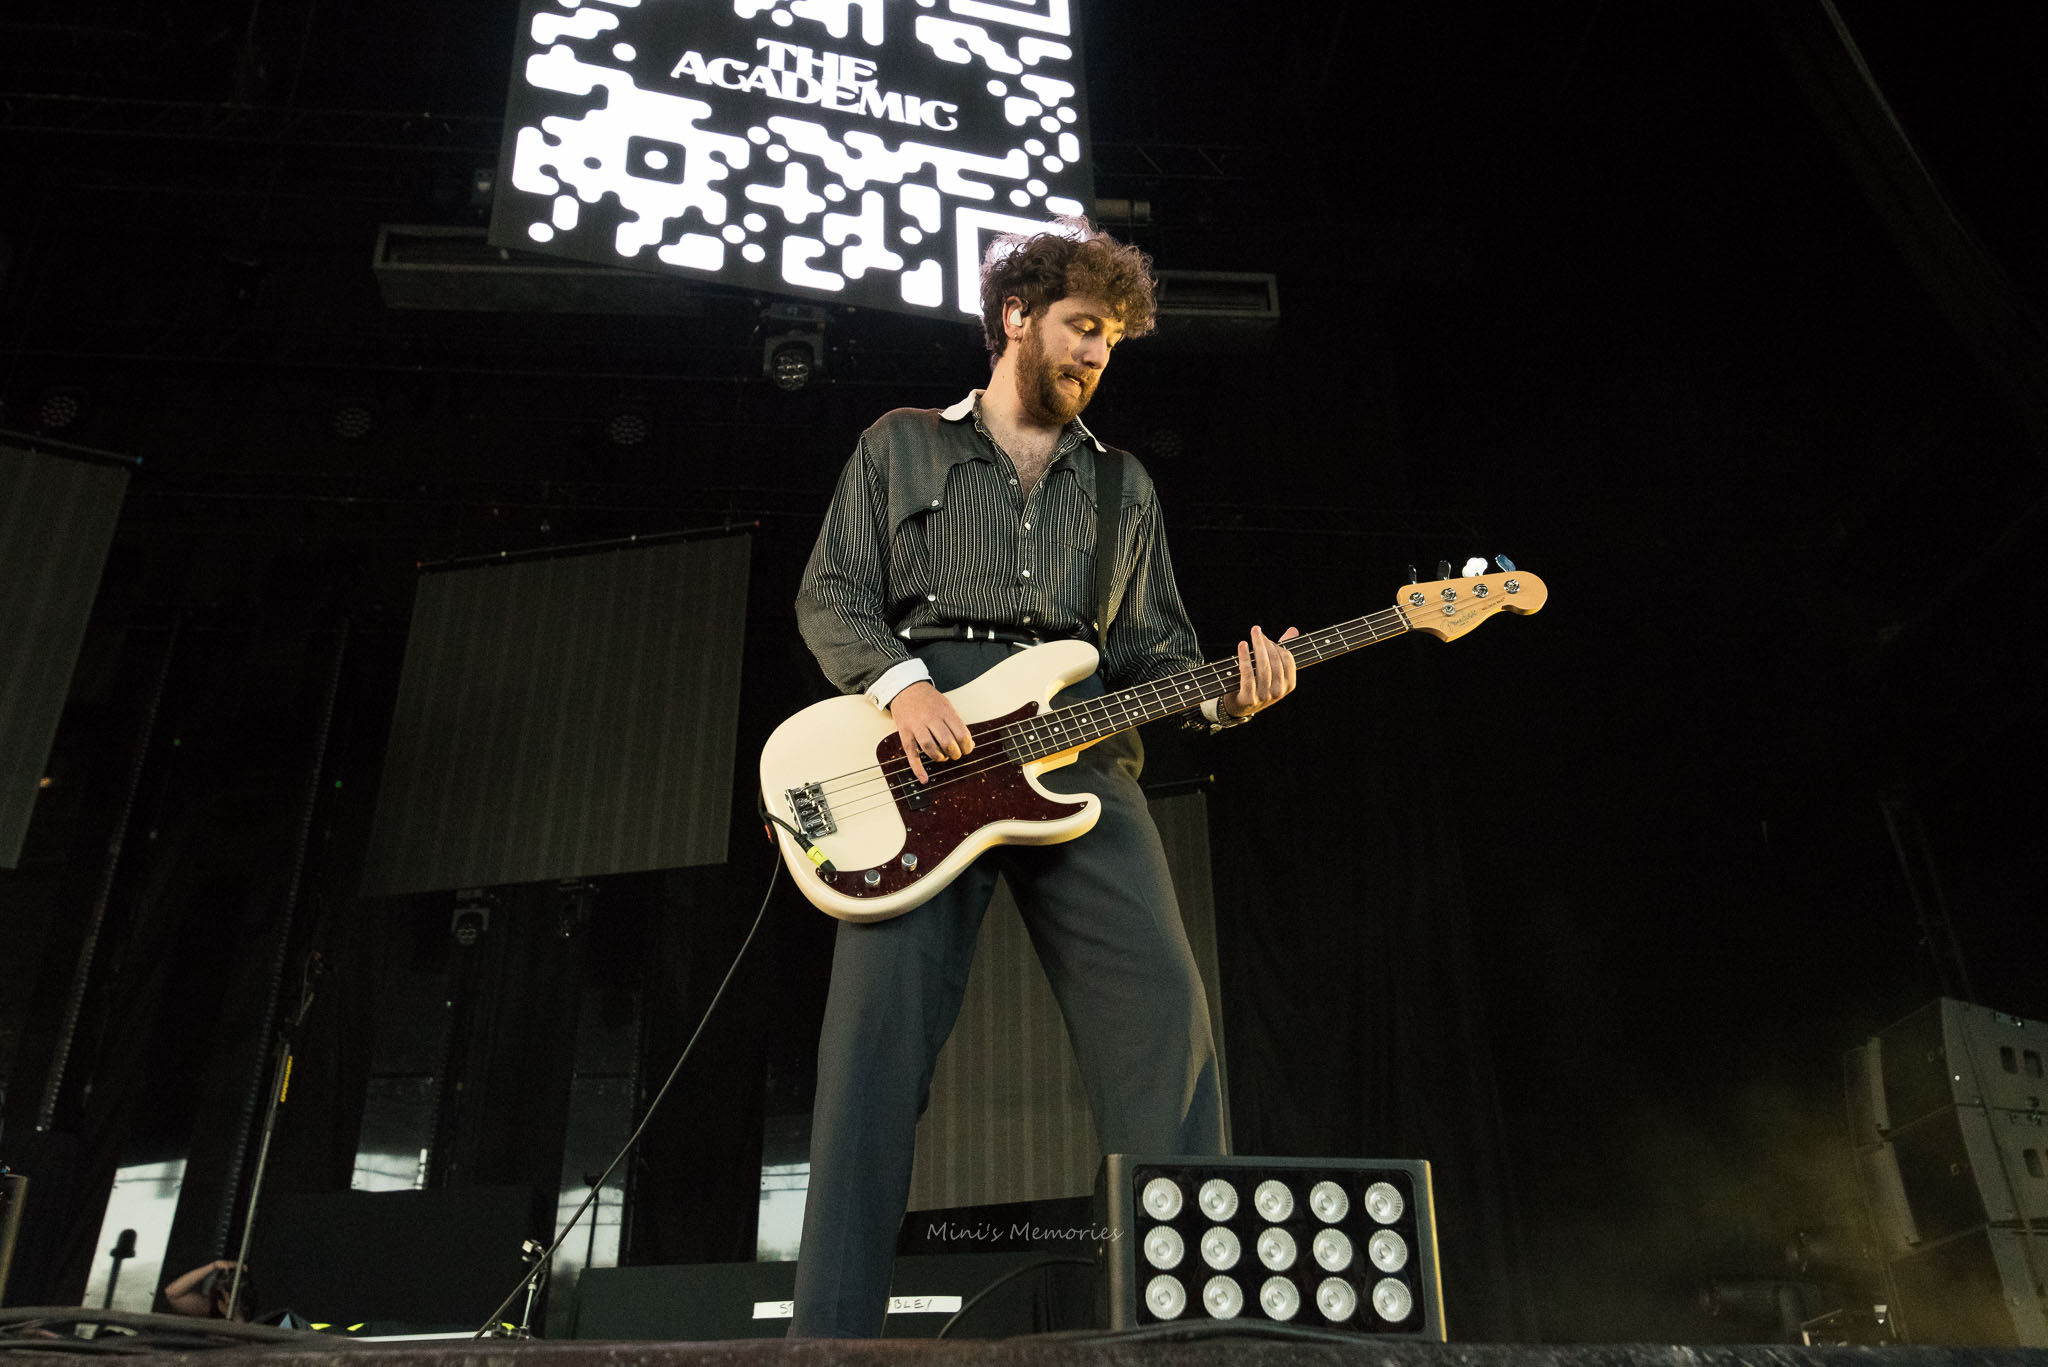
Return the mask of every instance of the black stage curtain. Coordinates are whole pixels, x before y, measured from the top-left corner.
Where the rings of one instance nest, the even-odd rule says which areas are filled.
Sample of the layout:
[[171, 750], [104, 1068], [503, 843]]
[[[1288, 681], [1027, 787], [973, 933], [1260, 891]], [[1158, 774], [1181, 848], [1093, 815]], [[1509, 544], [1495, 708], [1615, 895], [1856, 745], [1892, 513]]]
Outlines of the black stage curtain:
[[[45, 1164], [64, 1182], [38, 1185], [28, 1210], [37, 1255], [18, 1263], [12, 1303], [75, 1303], [98, 1257], [101, 1207], [118, 1166], [186, 1158], [188, 1173], [167, 1252], [166, 1278], [223, 1251], [220, 1231], [231, 1219], [236, 1195], [229, 1171], [244, 1143], [269, 1037], [268, 966], [291, 922], [287, 894], [326, 681], [337, 645], [334, 633], [188, 630], [178, 638], [127, 847], [75, 1036], [53, 1132], [25, 1143], [33, 1088], [9, 1097], [9, 1160], [34, 1179]], [[58, 1014], [56, 1001], [78, 948], [69, 927], [54, 933], [44, 956], [46, 987], [24, 1038], [22, 1059], [46, 1057]], [[171, 647], [160, 633], [133, 636], [120, 670], [128, 676], [153, 677]], [[141, 727], [124, 717], [115, 729], [124, 749]], [[91, 891], [74, 884], [63, 897], [73, 907]]]
[[1528, 1322], [1485, 1013], [1486, 979], [1499, 968], [1477, 954], [1461, 870], [1461, 843], [1484, 828], [1472, 811], [1449, 811], [1451, 781], [1437, 735], [1449, 712], [1438, 704], [1440, 643], [1412, 637], [1305, 675], [1296, 696], [1242, 732], [1215, 737], [1212, 841], [1224, 1009], [1230, 1045], [1234, 1150], [1247, 1155], [1424, 1158], [1433, 1164], [1448, 1323], [1453, 1337], [1465, 1341], [1526, 1337]]
[[1934, 304], [1986, 373], [1998, 380], [2035, 441], [2048, 440], [2048, 333], [1998, 261], [1973, 232], [1968, 217], [1943, 190], [1881, 86], [1835, 0], [1763, 0], [1759, 5], [1801, 90], [1903, 260], [1915, 272]]

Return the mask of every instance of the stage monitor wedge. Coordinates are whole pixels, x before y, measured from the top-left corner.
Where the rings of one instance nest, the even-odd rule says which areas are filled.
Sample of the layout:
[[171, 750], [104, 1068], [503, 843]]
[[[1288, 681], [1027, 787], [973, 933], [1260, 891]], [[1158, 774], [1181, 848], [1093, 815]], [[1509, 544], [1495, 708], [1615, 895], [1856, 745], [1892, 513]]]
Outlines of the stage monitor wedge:
[[978, 263], [991, 238], [1086, 212], [1094, 199], [1080, 42], [1073, 0], [712, 0], [643, 5], [634, 0], [527, 0], [522, 9], [490, 235], [492, 244], [861, 307], [960, 319], [978, 314]]

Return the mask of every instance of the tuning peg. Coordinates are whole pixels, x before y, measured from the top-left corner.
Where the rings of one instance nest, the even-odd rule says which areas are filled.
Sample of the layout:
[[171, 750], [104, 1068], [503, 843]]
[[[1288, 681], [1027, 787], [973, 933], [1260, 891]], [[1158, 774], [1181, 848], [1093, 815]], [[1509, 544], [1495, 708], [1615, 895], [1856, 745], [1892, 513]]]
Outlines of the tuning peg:
[[1419, 582], [1419, 575], [1417, 567], [1412, 563], [1407, 566], [1409, 583], [1412, 585]]
[[1494, 559], [1500, 570], [1504, 572], [1513, 572], [1516, 568], [1513, 562], [1504, 555], [1496, 555]]
[[1437, 566], [1437, 576], [1439, 580], [1451, 578], [1451, 565], [1447, 559], [1440, 559]]
[[1472, 557], [1465, 562], [1461, 570], [1461, 577], [1475, 577], [1485, 573], [1487, 566], [1484, 557]]

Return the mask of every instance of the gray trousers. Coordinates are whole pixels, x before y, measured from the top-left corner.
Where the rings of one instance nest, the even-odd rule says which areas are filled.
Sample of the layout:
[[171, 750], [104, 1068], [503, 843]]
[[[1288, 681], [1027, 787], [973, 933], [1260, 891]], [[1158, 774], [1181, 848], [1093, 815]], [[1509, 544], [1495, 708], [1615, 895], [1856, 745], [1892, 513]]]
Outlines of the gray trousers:
[[[988, 852], [943, 892], [907, 914], [874, 924], [840, 923], [820, 1046], [811, 1138], [811, 1162], [791, 1336], [870, 1337], [881, 1332], [898, 1230], [909, 1196], [915, 1133], [940, 1049], [951, 1032], [967, 985], [977, 937], [1000, 870], [1007, 877], [1071, 1037], [1103, 1152], [1221, 1153], [1223, 1131], [1216, 1061], [1204, 989], [1182, 925], [1163, 850], [1138, 781], [1143, 749], [1127, 732], [1084, 750], [1077, 763], [1044, 776], [1048, 790], [1098, 794], [1104, 807], [1097, 827], [1077, 840], [1046, 847], [1001, 846]], [[1008, 646], [947, 641], [920, 650], [941, 690], [957, 687], [1006, 657]], [[1061, 701], [1099, 695], [1101, 683], [1093, 677], [1062, 692]]]

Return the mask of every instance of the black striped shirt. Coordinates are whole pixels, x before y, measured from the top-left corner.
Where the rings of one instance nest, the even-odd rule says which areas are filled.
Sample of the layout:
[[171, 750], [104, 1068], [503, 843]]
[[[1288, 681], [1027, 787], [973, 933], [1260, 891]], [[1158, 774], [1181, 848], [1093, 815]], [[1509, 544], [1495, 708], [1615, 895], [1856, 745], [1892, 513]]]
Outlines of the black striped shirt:
[[[1068, 424], [1044, 476], [1026, 496], [1012, 461], [980, 422], [977, 393], [946, 410], [895, 409], [866, 431], [844, 470], [804, 575], [796, 604], [800, 630], [830, 681], [845, 693], [859, 692], [912, 653], [895, 632], [914, 627], [967, 624], [1058, 636], [1087, 632], [1095, 612], [1095, 458], [1102, 445], [1078, 419]], [[1119, 689], [1201, 664], [1198, 640], [1175, 585], [1154, 484], [1135, 458], [1125, 455], [1111, 624], [1101, 648], [1104, 683]]]

